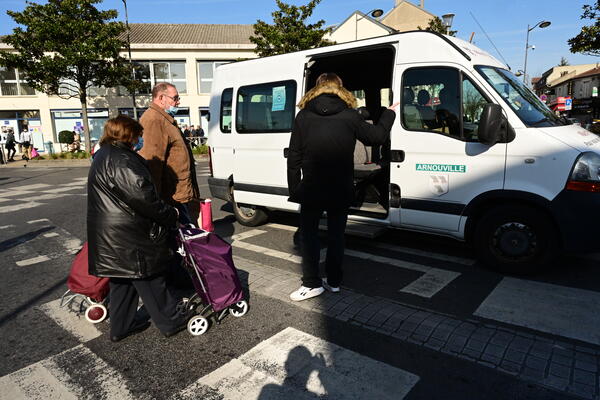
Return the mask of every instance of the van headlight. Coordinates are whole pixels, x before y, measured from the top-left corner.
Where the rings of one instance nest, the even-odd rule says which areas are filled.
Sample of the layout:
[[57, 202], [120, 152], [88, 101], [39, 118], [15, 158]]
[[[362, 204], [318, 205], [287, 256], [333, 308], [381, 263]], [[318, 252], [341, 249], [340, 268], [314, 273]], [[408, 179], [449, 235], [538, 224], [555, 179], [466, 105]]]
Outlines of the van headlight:
[[568, 182], [565, 189], [570, 190], [592, 192], [600, 192], [600, 155], [593, 152], [584, 152], [577, 158]]

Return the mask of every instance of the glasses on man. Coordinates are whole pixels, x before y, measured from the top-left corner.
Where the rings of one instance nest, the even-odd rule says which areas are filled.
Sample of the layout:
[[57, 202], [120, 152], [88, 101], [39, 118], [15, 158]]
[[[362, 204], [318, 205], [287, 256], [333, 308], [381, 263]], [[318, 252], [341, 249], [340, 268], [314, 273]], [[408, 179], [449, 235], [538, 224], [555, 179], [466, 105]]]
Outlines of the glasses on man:
[[180, 101], [180, 99], [179, 95], [173, 97], [168, 95], [164, 94], [164, 96], [168, 97], [174, 101], [176, 102]]

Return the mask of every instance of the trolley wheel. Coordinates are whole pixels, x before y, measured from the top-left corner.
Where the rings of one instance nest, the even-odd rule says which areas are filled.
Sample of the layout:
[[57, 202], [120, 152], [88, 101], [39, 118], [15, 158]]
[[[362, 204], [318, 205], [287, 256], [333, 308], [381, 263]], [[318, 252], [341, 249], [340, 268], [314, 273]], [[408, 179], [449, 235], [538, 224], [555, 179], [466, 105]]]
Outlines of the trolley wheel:
[[177, 303], [176, 307], [176, 311], [181, 314], [183, 314], [187, 313], [188, 309], [188, 308], [190, 305], [190, 299], [185, 297], [182, 300]]
[[248, 309], [248, 303], [244, 300], [243, 300], [236, 303], [229, 308], [229, 313], [234, 317], [241, 317], [245, 315], [247, 313]]
[[208, 329], [209, 323], [207, 319], [200, 315], [196, 315], [189, 320], [187, 325], [187, 329], [190, 334], [194, 336], [199, 336], [205, 333]]
[[104, 305], [100, 304], [91, 304], [85, 311], [85, 317], [87, 321], [93, 324], [99, 323], [105, 320], [108, 314], [107, 309]]

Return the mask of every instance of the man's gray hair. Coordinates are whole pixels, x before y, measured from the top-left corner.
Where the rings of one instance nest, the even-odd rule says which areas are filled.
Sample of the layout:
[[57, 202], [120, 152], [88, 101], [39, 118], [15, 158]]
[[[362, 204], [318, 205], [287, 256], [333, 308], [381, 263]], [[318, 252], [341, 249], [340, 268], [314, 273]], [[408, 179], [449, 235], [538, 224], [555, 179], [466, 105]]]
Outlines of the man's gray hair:
[[173, 84], [166, 82], [160, 82], [155, 85], [152, 90], [152, 99], [153, 99], [157, 98], [160, 94], [167, 91], [169, 87], [176, 88]]

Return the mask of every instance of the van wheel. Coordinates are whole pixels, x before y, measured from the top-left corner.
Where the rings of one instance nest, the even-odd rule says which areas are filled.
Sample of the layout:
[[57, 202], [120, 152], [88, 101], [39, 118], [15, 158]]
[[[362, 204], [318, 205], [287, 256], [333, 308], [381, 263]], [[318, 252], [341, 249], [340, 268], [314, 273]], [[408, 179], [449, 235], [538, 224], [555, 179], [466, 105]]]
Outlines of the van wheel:
[[557, 232], [555, 227], [546, 215], [533, 208], [524, 206], [503, 206], [494, 208], [481, 218], [475, 229], [474, 244], [480, 260], [493, 269], [505, 273], [522, 275], [536, 272], [550, 265], [557, 255], [559, 242]]
[[233, 185], [230, 189], [230, 196], [233, 208], [234, 214], [237, 220], [241, 225], [254, 227], [266, 223], [268, 219], [268, 215], [265, 209], [252, 205], [243, 204], [239, 204], [235, 201], [233, 193]]

